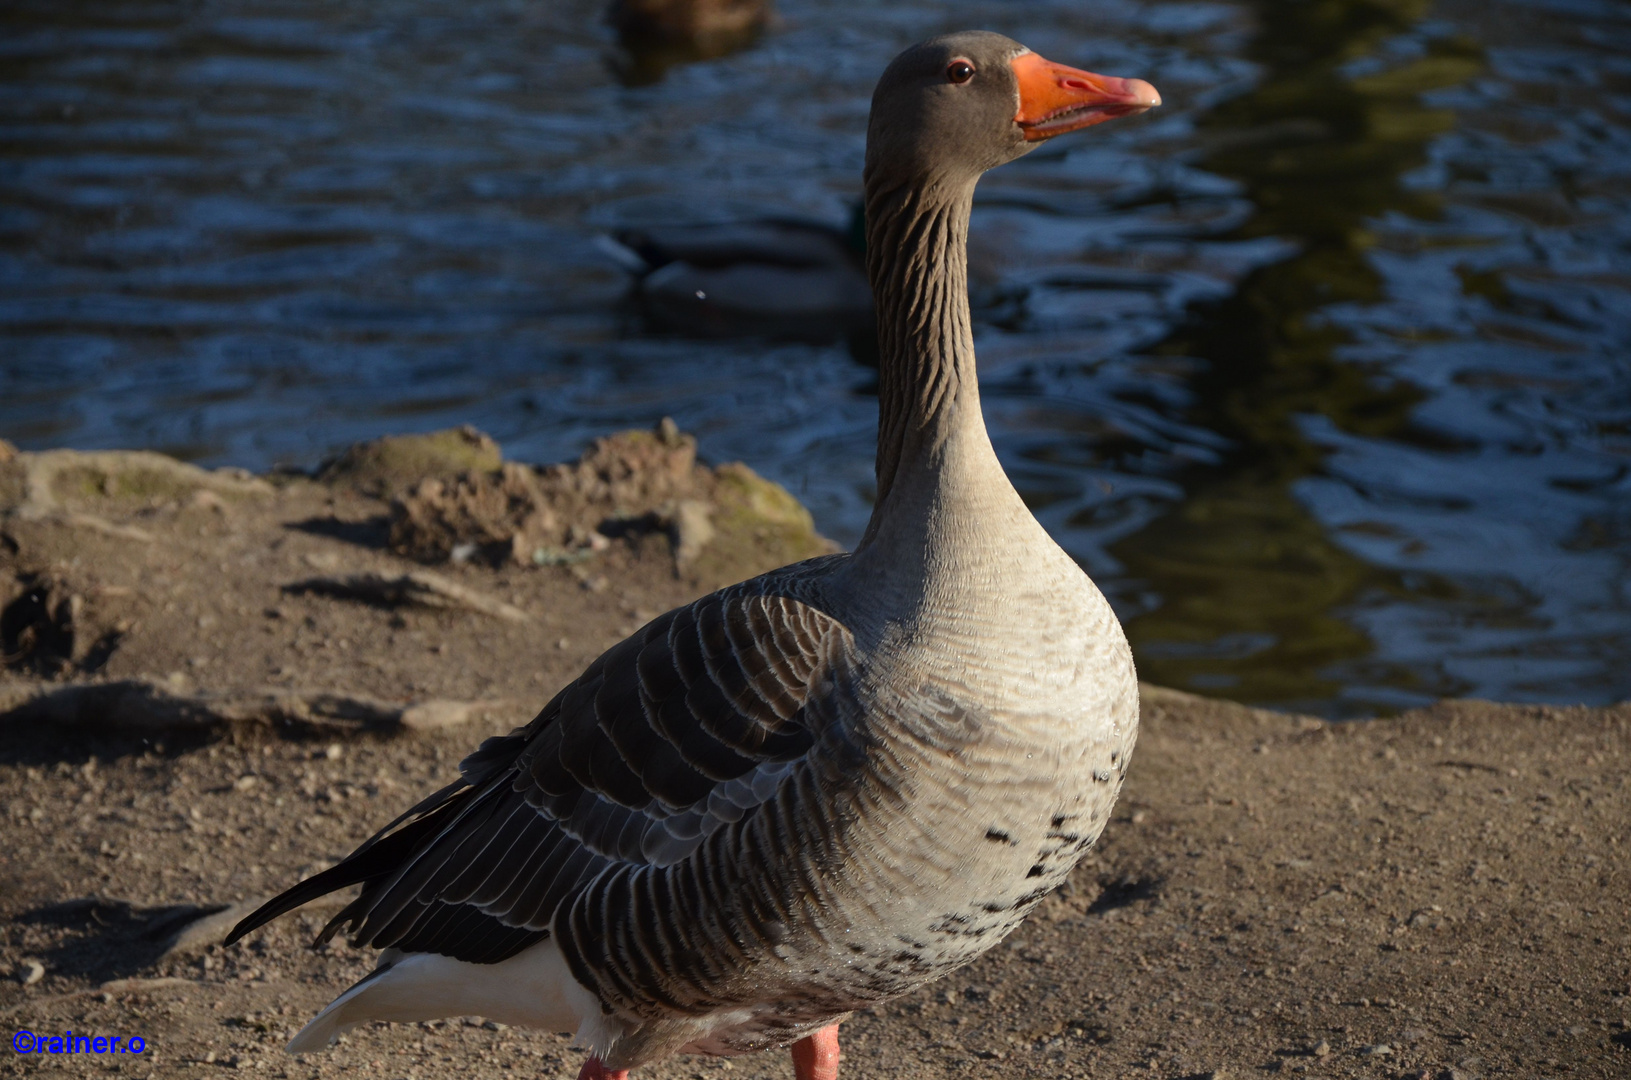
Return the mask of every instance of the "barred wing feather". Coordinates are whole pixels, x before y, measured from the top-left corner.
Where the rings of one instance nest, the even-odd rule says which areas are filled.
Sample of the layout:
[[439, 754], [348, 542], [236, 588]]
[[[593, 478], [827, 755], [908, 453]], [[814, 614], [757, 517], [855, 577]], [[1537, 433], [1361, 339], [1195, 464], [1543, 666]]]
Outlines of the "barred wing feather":
[[668, 866], [686, 859], [709, 835], [771, 798], [793, 765], [816, 745], [812, 704], [829, 672], [853, 644], [843, 625], [784, 587], [803, 576], [782, 573], [721, 591], [661, 616], [598, 658], [524, 729], [488, 740], [461, 764], [461, 779], [428, 798], [340, 863], [270, 901], [236, 927], [228, 941], [320, 895], [361, 881], [362, 893], [324, 928], [322, 941], [345, 927], [356, 945], [441, 954], [472, 962], [497, 963], [548, 936], [555, 913], [600, 875], [618, 865]]

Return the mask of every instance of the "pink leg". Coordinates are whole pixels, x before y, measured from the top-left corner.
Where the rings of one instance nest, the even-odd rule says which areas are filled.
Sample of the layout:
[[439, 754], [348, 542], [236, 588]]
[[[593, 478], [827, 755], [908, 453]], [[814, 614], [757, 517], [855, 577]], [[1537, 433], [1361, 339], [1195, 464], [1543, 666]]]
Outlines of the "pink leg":
[[580, 1070], [578, 1080], [628, 1080], [629, 1070], [609, 1070], [597, 1057], [589, 1056]]
[[837, 1080], [840, 1055], [838, 1033], [838, 1024], [834, 1023], [794, 1043], [791, 1048], [796, 1080]]

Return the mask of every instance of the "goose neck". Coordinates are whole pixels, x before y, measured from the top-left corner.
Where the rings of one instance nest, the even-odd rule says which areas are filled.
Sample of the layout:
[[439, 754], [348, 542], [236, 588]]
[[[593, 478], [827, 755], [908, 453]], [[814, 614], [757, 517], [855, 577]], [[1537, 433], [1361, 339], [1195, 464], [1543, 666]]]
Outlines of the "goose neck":
[[876, 304], [880, 362], [876, 505], [863, 544], [874, 538], [891, 506], [914, 501], [902, 487], [942, 482], [948, 462], [987, 458], [995, 466], [981, 414], [967, 288], [966, 245], [974, 183], [961, 184], [867, 185], [867, 264]]

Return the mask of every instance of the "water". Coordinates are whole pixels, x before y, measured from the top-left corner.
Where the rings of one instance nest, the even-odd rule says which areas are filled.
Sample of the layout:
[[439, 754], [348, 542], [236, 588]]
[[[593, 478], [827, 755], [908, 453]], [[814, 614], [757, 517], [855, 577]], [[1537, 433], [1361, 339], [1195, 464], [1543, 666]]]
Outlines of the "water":
[[597, 5], [583, 1], [223, 2], [17, 3], [0, 15], [0, 434], [24, 446], [152, 447], [206, 463], [309, 464], [356, 438], [475, 422], [523, 460], [570, 458], [590, 436], [672, 414], [714, 460], [745, 459], [801, 496], [830, 535], [853, 542], [869, 511], [874, 378], [841, 344], [692, 340], [650, 332], [626, 300], [628, 278], [595, 242], [596, 233], [650, 224], [796, 214], [842, 222], [857, 195], [870, 82], [900, 46], [943, 29], [985, 25], [1066, 63], [1152, 80], [1168, 105], [1061, 141], [985, 179], [974, 221], [976, 256], [1008, 297], [978, 328], [984, 394], [997, 449], [1040, 518], [1113, 597], [1148, 679], [1243, 700], [1351, 716], [1458, 693], [1519, 700], [1604, 701], [1630, 697], [1631, 356], [1631, 8], [1604, 1], [1264, 0], [1234, 3], [781, 2], [781, 25], [744, 52], [656, 72], [620, 60]]

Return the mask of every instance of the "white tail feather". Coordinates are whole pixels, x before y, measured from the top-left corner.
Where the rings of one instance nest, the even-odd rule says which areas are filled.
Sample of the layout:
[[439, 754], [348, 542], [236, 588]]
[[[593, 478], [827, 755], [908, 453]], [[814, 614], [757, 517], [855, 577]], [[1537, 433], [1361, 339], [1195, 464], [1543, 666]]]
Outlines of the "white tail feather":
[[430, 953], [401, 954], [387, 949], [375, 971], [337, 997], [297, 1034], [285, 1049], [296, 1054], [322, 1050], [351, 1028], [370, 1021], [413, 1022], [467, 1015], [482, 1016], [508, 1024], [564, 1032], [577, 1032], [587, 1019], [603, 1020], [594, 998], [575, 981], [552, 939], [547, 939], [498, 964], [474, 964]]

